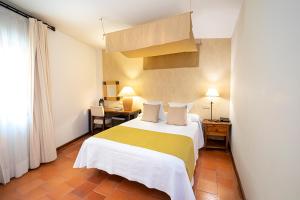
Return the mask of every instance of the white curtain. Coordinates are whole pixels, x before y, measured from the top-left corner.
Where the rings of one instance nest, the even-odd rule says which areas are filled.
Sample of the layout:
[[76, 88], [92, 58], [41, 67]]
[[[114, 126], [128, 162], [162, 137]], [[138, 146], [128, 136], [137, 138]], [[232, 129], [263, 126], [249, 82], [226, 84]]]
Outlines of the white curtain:
[[34, 93], [33, 116], [33, 128], [30, 132], [30, 168], [34, 168], [38, 167], [42, 163], [49, 162], [55, 160], [57, 156], [56, 151], [54, 137], [54, 132], [52, 114], [51, 104], [50, 89], [49, 66], [48, 56], [47, 37], [47, 26], [41, 22], [31, 18], [29, 20], [29, 36], [31, 56], [31, 66], [35, 69], [34, 82]]
[[0, 7], [0, 183], [5, 183], [9, 182], [10, 178], [22, 176], [30, 168], [36, 168], [42, 163], [55, 160], [57, 156], [55, 147], [50, 92], [48, 55], [47, 44], [47, 27], [34, 19], [29, 20], [10, 11]]
[[32, 125], [32, 99], [33, 95], [32, 78], [33, 72], [29, 62], [29, 55], [28, 20], [4, 8], [0, 7], [0, 183], [8, 183], [11, 177], [19, 177], [28, 171], [29, 165], [29, 142], [28, 137], [30, 128]]

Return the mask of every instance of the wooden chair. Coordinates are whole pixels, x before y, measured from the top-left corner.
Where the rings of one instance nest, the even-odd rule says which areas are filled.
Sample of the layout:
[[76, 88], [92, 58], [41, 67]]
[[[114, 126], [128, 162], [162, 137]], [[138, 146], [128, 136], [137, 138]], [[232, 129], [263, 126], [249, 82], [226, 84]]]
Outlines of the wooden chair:
[[91, 106], [91, 129], [92, 133], [94, 133], [94, 128], [95, 130], [96, 126], [99, 126], [99, 124], [102, 128], [103, 131], [106, 127], [106, 126], [110, 124], [110, 126], [112, 122], [111, 118], [106, 118], [105, 116], [104, 107], [102, 106]]

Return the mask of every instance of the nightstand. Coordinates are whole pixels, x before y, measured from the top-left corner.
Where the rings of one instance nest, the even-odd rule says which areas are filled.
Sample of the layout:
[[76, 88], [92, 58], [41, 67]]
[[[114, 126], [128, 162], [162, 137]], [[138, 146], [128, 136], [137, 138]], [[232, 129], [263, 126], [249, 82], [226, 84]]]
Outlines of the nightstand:
[[205, 144], [205, 148], [212, 148], [223, 149], [228, 150], [228, 146], [231, 129], [231, 123], [229, 122], [211, 121], [206, 119], [202, 121], [202, 125], [204, 134]]

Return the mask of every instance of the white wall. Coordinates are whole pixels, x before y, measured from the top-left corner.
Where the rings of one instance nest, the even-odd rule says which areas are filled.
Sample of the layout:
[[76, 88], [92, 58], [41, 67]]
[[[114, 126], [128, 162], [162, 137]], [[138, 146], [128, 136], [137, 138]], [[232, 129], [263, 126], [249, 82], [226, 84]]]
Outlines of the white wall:
[[87, 109], [98, 100], [99, 96], [102, 94], [101, 87], [99, 87], [99, 82], [101, 83], [102, 79], [99, 75], [102, 69], [101, 65], [102, 61], [97, 50], [70, 37], [58, 31], [48, 31], [49, 57], [51, 76], [51, 84], [53, 111], [55, 135], [56, 137], [56, 147], [60, 146], [85, 133], [88, 132], [88, 122]]
[[231, 113], [231, 118], [233, 123], [232, 138], [232, 151], [246, 196], [247, 200], [293, 200], [300, 199], [300, 126], [300, 28], [299, 24], [300, 14], [300, 2], [296, 0], [275, 1], [267, 0], [245, 0], [232, 41], [232, 64]]

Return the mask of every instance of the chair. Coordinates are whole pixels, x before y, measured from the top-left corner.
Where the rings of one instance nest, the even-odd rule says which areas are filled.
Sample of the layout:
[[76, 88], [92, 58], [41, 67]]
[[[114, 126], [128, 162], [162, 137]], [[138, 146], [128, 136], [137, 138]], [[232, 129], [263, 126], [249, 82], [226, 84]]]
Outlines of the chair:
[[102, 126], [102, 130], [104, 130], [107, 124], [108, 125], [112, 123], [112, 122], [111, 118], [106, 118], [105, 116], [104, 107], [102, 106], [91, 106], [91, 129], [92, 133], [94, 132], [94, 128], [98, 125]]

